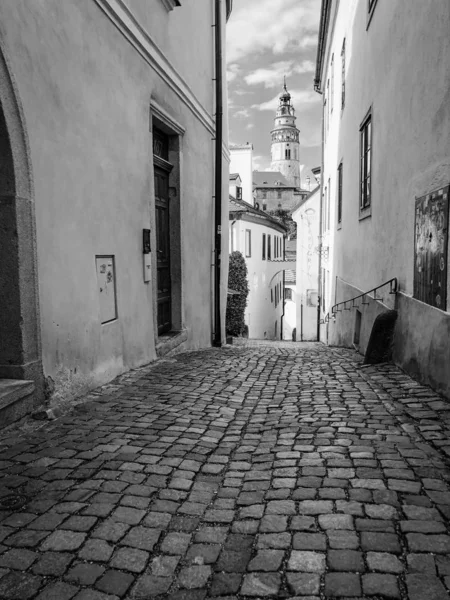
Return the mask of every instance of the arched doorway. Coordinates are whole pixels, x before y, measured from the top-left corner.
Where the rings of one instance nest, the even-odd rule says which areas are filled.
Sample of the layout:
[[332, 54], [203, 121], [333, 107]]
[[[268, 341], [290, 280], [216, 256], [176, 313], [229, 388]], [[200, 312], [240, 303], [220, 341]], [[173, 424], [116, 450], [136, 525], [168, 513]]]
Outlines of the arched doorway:
[[[27, 398], [27, 405], [33, 404], [43, 399], [43, 379], [40, 340], [34, 205], [32, 180], [28, 146], [21, 106], [8, 63], [0, 41], [0, 383], [5, 391], [6, 380], [15, 380], [16, 404], [22, 387]], [[29, 390], [33, 388], [32, 384], [21, 386], [20, 381], [34, 382], [34, 393], [31, 399]], [[15, 406], [15, 419], [27, 411]], [[5, 423], [1, 411], [3, 407], [0, 402], [0, 427]]]

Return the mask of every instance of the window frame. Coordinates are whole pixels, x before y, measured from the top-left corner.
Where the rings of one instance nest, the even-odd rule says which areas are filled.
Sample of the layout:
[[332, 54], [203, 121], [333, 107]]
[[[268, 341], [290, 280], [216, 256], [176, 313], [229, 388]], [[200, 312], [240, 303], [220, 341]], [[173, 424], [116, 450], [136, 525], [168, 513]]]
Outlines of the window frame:
[[346, 84], [346, 75], [345, 71], [346, 67], [346, 39], [344, 36], [343, 43], [341, 53], [341, 112], [345, 106]]
[[[360, 220], [365, 218], [371, 216], [372, 206], [372, 184], [373, 146], [373, 112], [371, 106], [361, 123], [359, 130], [360, 145], [359, 152], [359, 191], [358, 195], [359, 201], [359, 216]], [[367, 187], [367, 180], [369, 183]]]
[[343, 194], [343, 160], [341, 160], [338, 167], [337, 186], [337, 225], [339, 230], [342, 226], [342, 212], [343, 204], [342, 206]]
[[266, 235], [264, 232], [262, 235], [262, 260], [266, 260]]
[[246, 258], [252, 257], [251, 256], [251, 230], [246, 228], [245, 233], [245, 254]]
[[269, 234], [268, 233], [267, 240], [267, 260], [271, 260], [272, 258], [272, 245], [271, 240], [272, 236]]

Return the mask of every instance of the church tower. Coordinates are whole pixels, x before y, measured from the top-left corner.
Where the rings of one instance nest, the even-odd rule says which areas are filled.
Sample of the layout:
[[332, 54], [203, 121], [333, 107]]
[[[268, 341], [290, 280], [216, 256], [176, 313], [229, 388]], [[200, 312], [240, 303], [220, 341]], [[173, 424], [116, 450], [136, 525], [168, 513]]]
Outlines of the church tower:
[[300, 154], [299, 131], [295, 124], [296, 119], [294, 107], [291, 104], [291, 96], [286, 87], [286, 81], [284, 81], [284, 88], [279, 98], [279, 105], [276, 113], [274, 129], [271, 132], [271, 171], [280, 171], [293, 186], [300, 187]]

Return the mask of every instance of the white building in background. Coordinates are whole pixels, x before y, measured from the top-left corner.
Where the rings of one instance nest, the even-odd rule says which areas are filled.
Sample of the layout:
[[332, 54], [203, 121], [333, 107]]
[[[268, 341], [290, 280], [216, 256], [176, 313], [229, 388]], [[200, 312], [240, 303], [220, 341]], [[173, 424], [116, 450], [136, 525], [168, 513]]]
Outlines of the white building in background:
[[230, 197], [229, 204], [229, 246], [230, 252], [239, 251], [245, 258], [248, 271], [249, 293], [245, 317], [245, 322], [248, 327], [248, 337], [255, 339], [281, 339], [284, 317], [284, 274], [282, 261], [284, 254], [284, 241], [286, 230], [283, 224], [276, 219], [244, 202]]
[[229, 194], [238, 200], [242, 200], [242, 181], [240, 177], [239, 173], [230, 173], [229, 178]]
[[325, 290], [324, 316], [336, 302], [349, 300], [394, 278], [398, 279], [400, 291], [393, 297], [389, 285], [344, 310], [322, 326], [321, 336], [333, 345], [356, 346], [366, 353], [375, 319], [389, 308], [396, 308], [397, 314], [393, 342], [393, 360], [406, 371], [450, 397], [450, 280], [448, 230], [450, 187], [450, 114], [449, 91], [450, 71], [449, 0], [380, 2], [376, 0], [344, 2], [322, 0], [322, 6], [315, 80], [315, 87], [323, 96], [324, 161], [322, 174], [323, 212], [327, 237], [322, 243], [330, 248], [328, 268], [320, 274]]
[[230, 164], [230, 174], [239, 174], [241, 180], [242, 194], [241, 200], [242, 199], [249, 204], [254, 205], [253, 192], [252, 166], [253, 154], [253, 146], [250, 142], [245, 144], [230, 144], [229, 148], [231, 157]]
[[[284, 296], [285, 304], [283, 324], [283, 340], [296, 340], [297, 330], [297, 322], [296, 307], [297, 303], [296, 268], [285, 269], [284, 288]], [[293, 266], [295, 266], [297, 239], [289, 239], [285, 241], [285, 261], [293, 261]]]
[[296, 304], [297, 341], [313, 341], [318, 339], [318, 292], [319, 270], [320, 238], [320, 187], [316, 186], [309, 196], [300, 202], [293, 212], [292, 216], [297, 225], [296, 286], [297, 291]]

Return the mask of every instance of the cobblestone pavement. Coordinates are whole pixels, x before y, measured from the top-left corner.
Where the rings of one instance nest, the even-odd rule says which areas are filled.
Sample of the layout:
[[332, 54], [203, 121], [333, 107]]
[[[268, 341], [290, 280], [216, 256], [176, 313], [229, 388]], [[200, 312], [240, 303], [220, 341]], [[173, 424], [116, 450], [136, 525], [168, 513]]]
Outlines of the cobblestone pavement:
[[450, 576], [449, 495], [450, 405], [391, 365], [361, 368], [361, 360], [353, 351], [327, 348], [319, 344], [262, 343], [183, 354], [126, 375], [95, 392], [71, 414], [33, 431], [3, 433], [0, 461], [2, 508], [0, 515], [0, 599], [79, 600], [158, 599], [171, 600], [298, 598], [305, 600], [356, 598], [419, 600], [449, 600]]

